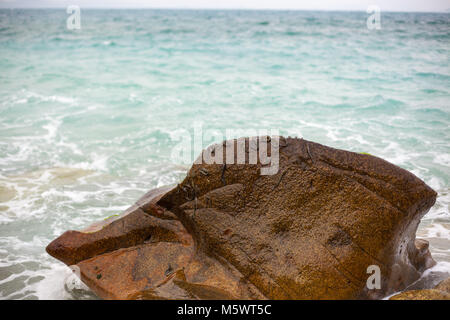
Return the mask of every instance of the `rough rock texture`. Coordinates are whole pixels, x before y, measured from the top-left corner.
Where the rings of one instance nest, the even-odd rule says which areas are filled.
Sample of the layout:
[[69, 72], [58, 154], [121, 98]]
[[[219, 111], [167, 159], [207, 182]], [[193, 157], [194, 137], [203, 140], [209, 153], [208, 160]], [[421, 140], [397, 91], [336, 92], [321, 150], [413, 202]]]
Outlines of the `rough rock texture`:
[[[144, 197], [121, 217], [100, 227], [95, 227], [83, 232], [69, 231], [51, 243], [47, 249], [50, 254], [68, 264], [78, 263], [82, 274], [82, 280], [100, 296], [106, 298], [163, 299], [251, 298], [256, 299], [352, 299], [379, 298], [403, 289], [418, 278], [425, 269], [434, 265], [425, 240], [416, 241], [415, 234], [420, 219], [435, 202], [436, 193], [422, 181], [410, 173], [377, 157], [334, 149], [301, 139], [260, 137], [268, 140], [269, 152], [272, 143], [280, 146], [280, 161], [278, 173], [274, 175], [260, 175], [261, 164], [240, 164], [194, 164], [181, 184], [166, 193]], [[367, 267], [375, 264], [381, 268], [381, 289], [368, 290], [366, 286]], [[259, 148], [245, 139], [245, 151], [248, 155]], [[230, 150], [230, 142], [223, 153], [224, 160]]]
[[[49, 254], [69, 265], [77, 264], [80, 270], [82, 280], [100, 297], [107, 299], [234, 299], [238, 298], [249, 299], [265, 299], [252, 284], [246, 282], [239, 273], [231, 267], [227, 267], [199, 252], [195, 254], [194, 241], [174, 214], [155, 204], [168, 188], [160, 188], [149, 192], [121, 215], [94, 224], [82, 231], [68, 231], [50, 243], [46, 249]], [[186, 278], [193, 282], [188, 282]]]
[[395, 295], [389, 299], [391, 300], [450, 300], [450, 294], [447, 293], [439, 290], [433, 289], [424, 289], [422, 290], [412, 290], [403, 292], [396, 295]]
[[171, 189], [166, 187], [150, 191], [145, 195], [135, 204], [118, 217], [112, 217], [106, 220], [94, 224], [82, 231], [67, 231], [54, 241], [49, 244], [46, 249], [49, 254], [69, 265], [75, 264], [81, 261], [101, 254], [125, 247], [129, 247], [146, 242], [171, 241], [176, 238], [176, 233], [185, 230], [174, 215], [160, 208], [152, 207], [151, 204], [157, 200], [162, 194]]
[[450, 300], [450, 278], [447, 278], [439, 283], [434, 289], [413, 290], [409, 290], [395, 295], [390, 298], [390, 300]]
[[450, 294], [450, 278], [447, 278], [439, 283], [435, 288], [436, 289], [448, 293], [446, 294]]

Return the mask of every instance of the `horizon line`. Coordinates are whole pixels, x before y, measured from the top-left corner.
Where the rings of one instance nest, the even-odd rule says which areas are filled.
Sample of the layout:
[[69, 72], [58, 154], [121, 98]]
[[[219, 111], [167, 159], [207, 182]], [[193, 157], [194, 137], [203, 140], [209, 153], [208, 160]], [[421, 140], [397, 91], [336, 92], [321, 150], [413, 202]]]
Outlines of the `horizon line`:
[[[226, 8], [184, 7], [91, 7], [87, 7], [77, 6], [81, 9], [86, 10], [191, 10], [214, 11], [236, 11], [240, 10], [245, 11], [298, 11], [313, 12], [317, 11], [324, 12], [367, 12], [366, 10], [360, 9], [312, 9], [290, 8]], [[417, 11], [413, 10], [411, 11], [389, 10], [381, 10], [381, 12], [390, 13], [445, 13], [450, 14], [450, 8], [443, 11]], [[4, 7], [0, 6], [0, 10], [5, 9], [11, 10], [12, 9], [44, 9], [65, 9], [69, 6], [49, 7]]]

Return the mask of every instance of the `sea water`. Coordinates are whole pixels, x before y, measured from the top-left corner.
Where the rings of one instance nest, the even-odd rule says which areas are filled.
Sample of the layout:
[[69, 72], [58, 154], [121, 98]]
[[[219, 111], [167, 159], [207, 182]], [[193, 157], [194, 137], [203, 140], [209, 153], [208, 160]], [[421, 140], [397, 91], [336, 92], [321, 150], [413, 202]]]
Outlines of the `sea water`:
[[69, 269], [45, 253], [45, 245], [66, 230], [84, 228], [93, 222], [121, 212], [150, 189], [180, 181], [190, 166], [172, 157], [177, 132], [191, 132], [195, 122], [203, 129], [223, 133], [228, 129], [278, 129], [281, 135], [293, 135], [334, 147], [378, 156], [412, 172], [438, 192], [437, 202], [424, 218], [417, 235], [430, 240], [433, 257], [440, 263], [426, 275], [434, 274], [434, 283], [450, 271], [450, 14], [381, 13], [380, 29], [368, 29], [366, 12], [114, 10], [85, 10], [81, 8], [80, 29], [67, 29], [67, 10], [0, 10], [0, 298], [5, 299], [94, 299], [90, 291], [71, 290], [68, 281]]

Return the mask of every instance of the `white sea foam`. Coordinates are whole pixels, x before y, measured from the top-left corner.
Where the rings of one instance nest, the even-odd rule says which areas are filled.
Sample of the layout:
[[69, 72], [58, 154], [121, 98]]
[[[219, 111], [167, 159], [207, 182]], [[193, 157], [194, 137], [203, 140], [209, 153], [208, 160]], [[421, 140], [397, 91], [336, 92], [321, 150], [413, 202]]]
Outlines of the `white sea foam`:
[[49, 123], [47, 124], [42, 127], [48, 131], [48, 133], [44, 138], [50, 143], [54, 140], [57, 134], [58, 128], [59, 128], [61, 124], [61, 120], [57, 119], [49, 119]]
[[434, 224], [430, 226], [426, 229], [427, 233], [426, 236], [429, 238], [439, 238], [450, 239], [450, 227], [446, 227], [442, 224], [438, 223], [434, 223]]
[[450, 155], [449, 153], [445, 153], [445, 154], [440, 153], [434, 156], [433, 161], [434, 162], [448, 168], [450, 167]]
[[49, 269], [44, 270], [41, 275], [44, 279], [31, 286], [31, 288], [35, 293], [38, 299], [53, 300], [81, 299], [85, 297], [80, 296], [79, 290], [87, 298], [92, 298], [95, 296], [86, 285], [80, 281], [74, 270], [60, 263], [51, 263]]
[[41, 100], [42, 101], [49, 102], [57, 102], [65, 104], [72, 104], [76, 103], [76, 100], [70, 97], [69, 97], [54, 95], [47, 96], [30, 91], [24, 90], [22, 91], [26, 97], [27, 102], [29, 98], [37, 98]]

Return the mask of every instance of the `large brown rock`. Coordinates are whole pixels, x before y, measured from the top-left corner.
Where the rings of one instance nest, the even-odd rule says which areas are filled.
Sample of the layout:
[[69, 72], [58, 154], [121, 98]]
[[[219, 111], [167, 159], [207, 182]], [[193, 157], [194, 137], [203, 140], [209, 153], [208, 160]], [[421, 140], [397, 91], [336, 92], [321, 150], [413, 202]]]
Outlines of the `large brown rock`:
[[[82, 278], [99, 296], [106, 298], [196, 299], [217, 298], [322, 299], [345, 299], [378, 298], [401, 290], [417, 279], [424, 270], [434, 264], [425, 241], [415, 241], [415, 233], [421, 218], [435, 202], [436, 193], [422, 181], [409, 172], [376, 157], [331, 148], [301, 139], [280, 138], [279, 171], [274, 175], [261, 175], [261, 164], [239, 164], [194, 164], [181, 184], [164, 194], [144, 201], [128, 210], [127, 215], [89, 233], [66, 233], [49, 245], [48, 252], [68, 264], [75, 263], [81, 268]], [[377, 264], [381, 271], [381, 288], [369, 290], [366, 285], [367, 267]], [[245, 143], [246, 154], [253, 152], [248, 139]], [[272, 139], [268, 144], [278, 144], [277, 139]], [[228, 144], [223, 155], [226, 159]]]

